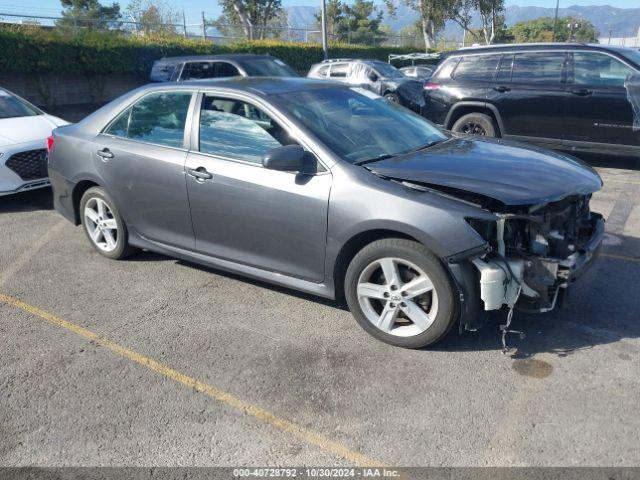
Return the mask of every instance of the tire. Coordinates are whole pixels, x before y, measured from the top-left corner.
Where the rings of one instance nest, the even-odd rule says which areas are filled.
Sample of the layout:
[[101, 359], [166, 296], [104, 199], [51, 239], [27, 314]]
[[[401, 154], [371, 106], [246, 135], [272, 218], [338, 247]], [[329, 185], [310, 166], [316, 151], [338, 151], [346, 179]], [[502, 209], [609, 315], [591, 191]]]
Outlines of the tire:
[[393, 103], [400, 104], [400, 98], [397, 94], [393, 93], [386, 93], [384, 96], [384, 98]]
[[461, 116], [454, 124], [451, 130], [454, 132], [466, 134], [471, 134], [490, 137], [497, 137], [497, 129], [493, 120], [490, 116], [480, 113], [471, 113]]
[[128, 244], [128, 232], [125, 224], [117, 210], [113, 200], [102, 187], [91, 187], [83, 195], [80, 202], [80, 217], [83, 229], [92, 246], [102, 255], [111, 259], [121, 259], [127, 257], [136, 250]]
[[[421, 348], [441, 340], [457, 321], [459, 309], [454, 291], [455, 286], [439, 260], [424, 246], [416, 242], [404, 239], [383, 239], [371, 243], [362, 249], [349, 264], [345, 278], [345, 295], [350, 311], [363, 329], [376, 338], [391, 345], [407, 348]], [[392, 272], [389, 276], [393, 277], [395, 271], [396, 281], [387, 282], [385, 271]], [[396, 269], [390, 268], [389, 261], [396, 263]]]

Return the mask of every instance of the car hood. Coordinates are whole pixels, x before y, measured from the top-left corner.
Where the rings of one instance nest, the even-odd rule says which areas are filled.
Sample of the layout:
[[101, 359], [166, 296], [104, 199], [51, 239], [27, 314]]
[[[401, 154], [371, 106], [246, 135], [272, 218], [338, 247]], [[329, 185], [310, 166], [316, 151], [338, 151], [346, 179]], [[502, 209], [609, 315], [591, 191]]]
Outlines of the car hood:
[[44, 141], [51, 133], [53, 129], [59, 126], [68, 124], [67, 122], [59, 118], [46, 114], [33, 116], [8, 118], [0, 119], [0, 147], [30, 142], [42, 139], [44, 149]]
[[469, 192], [496, 200], [508, 206], [537, 205], [559, 200], [573, 194], [589, 194], [601, 189], [602, 182], [597, 172], [585, 163], [568, 156], [542, 149], [497, 140], [455, 136], [424, 150], [367, 164], [366, 168], [378, 175], [399, 180], [418, 183], [435, 189], [439, 187], [449, 193], [460, 191]]

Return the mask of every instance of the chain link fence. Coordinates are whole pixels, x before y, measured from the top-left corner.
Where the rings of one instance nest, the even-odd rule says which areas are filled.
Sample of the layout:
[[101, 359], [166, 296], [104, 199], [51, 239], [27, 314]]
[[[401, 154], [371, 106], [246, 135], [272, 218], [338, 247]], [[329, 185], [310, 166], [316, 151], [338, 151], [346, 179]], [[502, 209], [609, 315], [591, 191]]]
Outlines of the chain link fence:
[[[254, 26], [248, 29], [236, 24], [229, 24], [205, 20], [204, 15], [200, 23], [166, 23], [158, 24], [120, 20], [112, 22], [64, 18], [57, 16], [29, 15], [13, 13], [4, 13], [0, 11], [0, 27], [16, 25], [37, 27], [47, 29], [58, 29], [72, 32], [87, 29], [99, 29], [119, 32], [125, 35], [136, 35], [141, 36], [158, 34], [210, 41], [223, 44], [254, 39], [274, 39], [282, 41], [309, 43], [322, 43], [321, 27], [317, 24], [295, 25], [270, 25]], [[388, 34], [378, 35], [347, 32], [339, 37], [335, 35], [328, 34], [329, 41], [340, 41], [348, 44], [405, 48], [414, 48], [418, 51], [424, 50], [424, 39], [419, 35], [404, 35]], [[440, 50], [455, 49], [462, 45], [456, 40], [441, 40], [436, 47]]]

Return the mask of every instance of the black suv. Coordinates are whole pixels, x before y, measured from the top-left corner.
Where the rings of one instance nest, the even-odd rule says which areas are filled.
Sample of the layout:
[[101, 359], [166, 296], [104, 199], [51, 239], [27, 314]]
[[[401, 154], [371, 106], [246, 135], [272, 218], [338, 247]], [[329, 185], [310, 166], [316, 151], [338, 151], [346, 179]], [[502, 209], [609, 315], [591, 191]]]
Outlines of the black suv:
[[425, 101], [423, 115], [432, 121], [456, 132], [493, 136], [525, 141], [556, 149], [598, 153], [640, 156], [640, 51], [634, 49], [600, 45], [572, 44], [516, 44], [466, 48], [448, 54], [439, 64], [434, 74], [424, 85]]

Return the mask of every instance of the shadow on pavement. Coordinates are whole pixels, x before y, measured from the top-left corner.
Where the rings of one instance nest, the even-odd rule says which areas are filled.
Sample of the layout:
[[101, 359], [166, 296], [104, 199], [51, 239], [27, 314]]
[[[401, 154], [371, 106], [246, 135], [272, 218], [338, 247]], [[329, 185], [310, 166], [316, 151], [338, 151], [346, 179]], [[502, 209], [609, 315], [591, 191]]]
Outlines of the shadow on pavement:
[[53, 210], [53, 198], [51, 189], [48, 187], [26, 192], [17, 193], [0, 197], [0, 213], [25, 212], [32, 211]]

